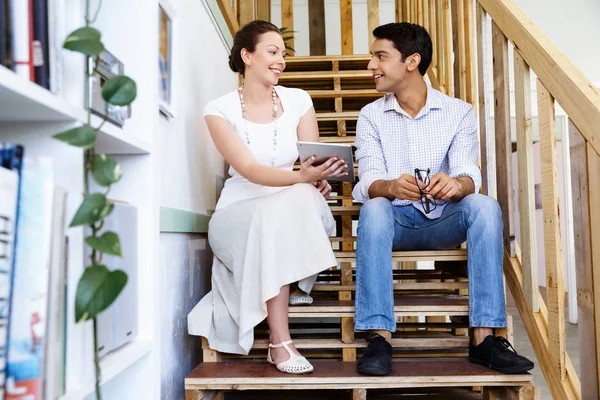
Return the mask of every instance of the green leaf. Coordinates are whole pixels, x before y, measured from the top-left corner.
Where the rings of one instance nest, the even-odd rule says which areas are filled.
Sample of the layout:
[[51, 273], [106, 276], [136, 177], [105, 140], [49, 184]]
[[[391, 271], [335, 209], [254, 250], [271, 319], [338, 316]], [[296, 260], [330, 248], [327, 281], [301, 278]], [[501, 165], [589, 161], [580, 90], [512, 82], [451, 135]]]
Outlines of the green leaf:
[[282, 38], [284, 41], [285, 42], [294, 38], [293, 36], [289, 37], [284, 37]]
[[86, 197], [76, 213], [70, 225], [70, 227], [93, 224], [102, 220], [114, 210], [114, 204], [107, 203], [105, 195], [100, 193], [94, 193]]
[[90, 56], [97, 56], [104, 51], [104, 46], [101, 42], [101, 33], [96, 29], [89, 27], [84, 27], [76, 30], [67, 37], [63, 45], [64, 48]]
[[131, 104], [135, 100], [137, 93], [136, 83], [130, 78], [126, 76], [116, 76], [106, 81], [102, 88], [102, 96], [105, 101], [112, 105], [123, 106]]
[[55, 135], [53, 137], [68, 144], [86, 149], [88, 149], [94, 146], [96, 141], [96, 130], [87, 124], [83, 126], [79, 127], [68, 130]]
[[97, 183], [102, 186], [107, 187], [119, 181], [123, 173], [121, 165], [113, 159], [106, 156], [107, 155], [101, 154], [103, 155], [97, 155], [94, 159], [94, 166], [92, 171], [92, 175]]
[[290, 51], [295, 53], [295, 49], [290, 46], [286, 44], [285, 47], [286, 49]]
[[119, 236], [113, 232], [108, 231], [103, 233], [100, 237], [91, 236], [86, 238], [85, 241], [90, 247], [100, 252], [121, 257], [122, 256]]
[[75, 302], [75, 318], [76, 322], [80, 322], [94, 318], [108, 307], [114, 302], [125, 286], [127, 282], [127, 276], [122, 270], [109, 271], [107, 267], [102, 265], [94, 265], [86, 268], [78, 283]]

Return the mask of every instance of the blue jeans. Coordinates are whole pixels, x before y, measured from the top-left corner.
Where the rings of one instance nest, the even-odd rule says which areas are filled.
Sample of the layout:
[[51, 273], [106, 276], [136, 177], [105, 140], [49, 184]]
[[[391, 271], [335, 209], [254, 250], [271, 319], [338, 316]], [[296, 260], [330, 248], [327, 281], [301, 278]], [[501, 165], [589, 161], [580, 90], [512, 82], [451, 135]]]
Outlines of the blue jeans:
[[384, 330], [395, 332], [392, 262], [392, 251], [417, 250], [452, 249], [467, 241], [468, 261], [470, 327], [506, 328], [506, 313], [503, 282], [503, 226], [500, 207], [495, 199], [479, 194], [472, 194], [459, 201], [447, 204], [439, 218], [430, 220], [412, 206], [393, 206], [389, 199], [375, 198], [368, 201], [361, 207], [358, 228], [356, 271], [356, 292], [355, 331]]

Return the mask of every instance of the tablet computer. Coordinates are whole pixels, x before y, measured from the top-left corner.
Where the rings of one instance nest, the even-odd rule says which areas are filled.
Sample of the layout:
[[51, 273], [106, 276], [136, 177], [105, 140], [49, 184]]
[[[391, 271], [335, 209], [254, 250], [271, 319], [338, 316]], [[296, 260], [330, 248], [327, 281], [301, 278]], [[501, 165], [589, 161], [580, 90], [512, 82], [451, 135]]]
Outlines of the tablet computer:
[[348, 166], [348, 175], [344, 176], [328, 178], [327, 180], [336, 181], [348, 181], [352, 182], [355, 180], [352, 149], [352, 146], [347, 144], [320, 143], [318, 142], [306, 142], [298, 141], [297, 146], [301, 162], [303, 162], [312, 156], [316, 156], [316, 160], [312, 165], [317, 166], [323, 163], [332, 157], [343, 158]]

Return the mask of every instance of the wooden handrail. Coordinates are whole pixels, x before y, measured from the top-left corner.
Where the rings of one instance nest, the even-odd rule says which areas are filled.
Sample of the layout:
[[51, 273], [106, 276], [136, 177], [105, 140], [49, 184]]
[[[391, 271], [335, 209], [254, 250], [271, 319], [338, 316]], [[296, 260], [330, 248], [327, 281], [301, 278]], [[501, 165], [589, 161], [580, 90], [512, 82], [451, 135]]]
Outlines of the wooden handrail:
[[600, 93], [580, 71], [512, 0], [477, 0], [501, 30], [520, 52], [527, 63], [566, 112], [575, 125], [597, 153], [600, 153]]
[[217, 3], [222, 13], [226, 23], [232, 35], [233, 35], [238, 31], [240, 27], [235, 14], [234, 10], [229, 1], [225, 0], [217, 0]]

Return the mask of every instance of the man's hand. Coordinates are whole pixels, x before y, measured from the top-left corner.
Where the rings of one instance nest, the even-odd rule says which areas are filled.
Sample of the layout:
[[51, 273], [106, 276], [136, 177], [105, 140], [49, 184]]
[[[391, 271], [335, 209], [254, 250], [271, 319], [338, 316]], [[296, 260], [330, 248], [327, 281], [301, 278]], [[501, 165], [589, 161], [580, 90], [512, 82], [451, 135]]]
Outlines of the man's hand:
[[423, 191], [429, 194], [429, 195], [437, 200], [457, 200], [461, 199], [465, 196], [465, 192], [463, 182], [459, 179], [452, 178], [443, 172], [439, 172], [430, 179], [429, 184]]
[[389, 182], [389, 194], [395, 198], [402, 200], [421, 200], [421, 194], [419, 188], [416, 184], [414, 175], [403, 173], [399, 178]]

